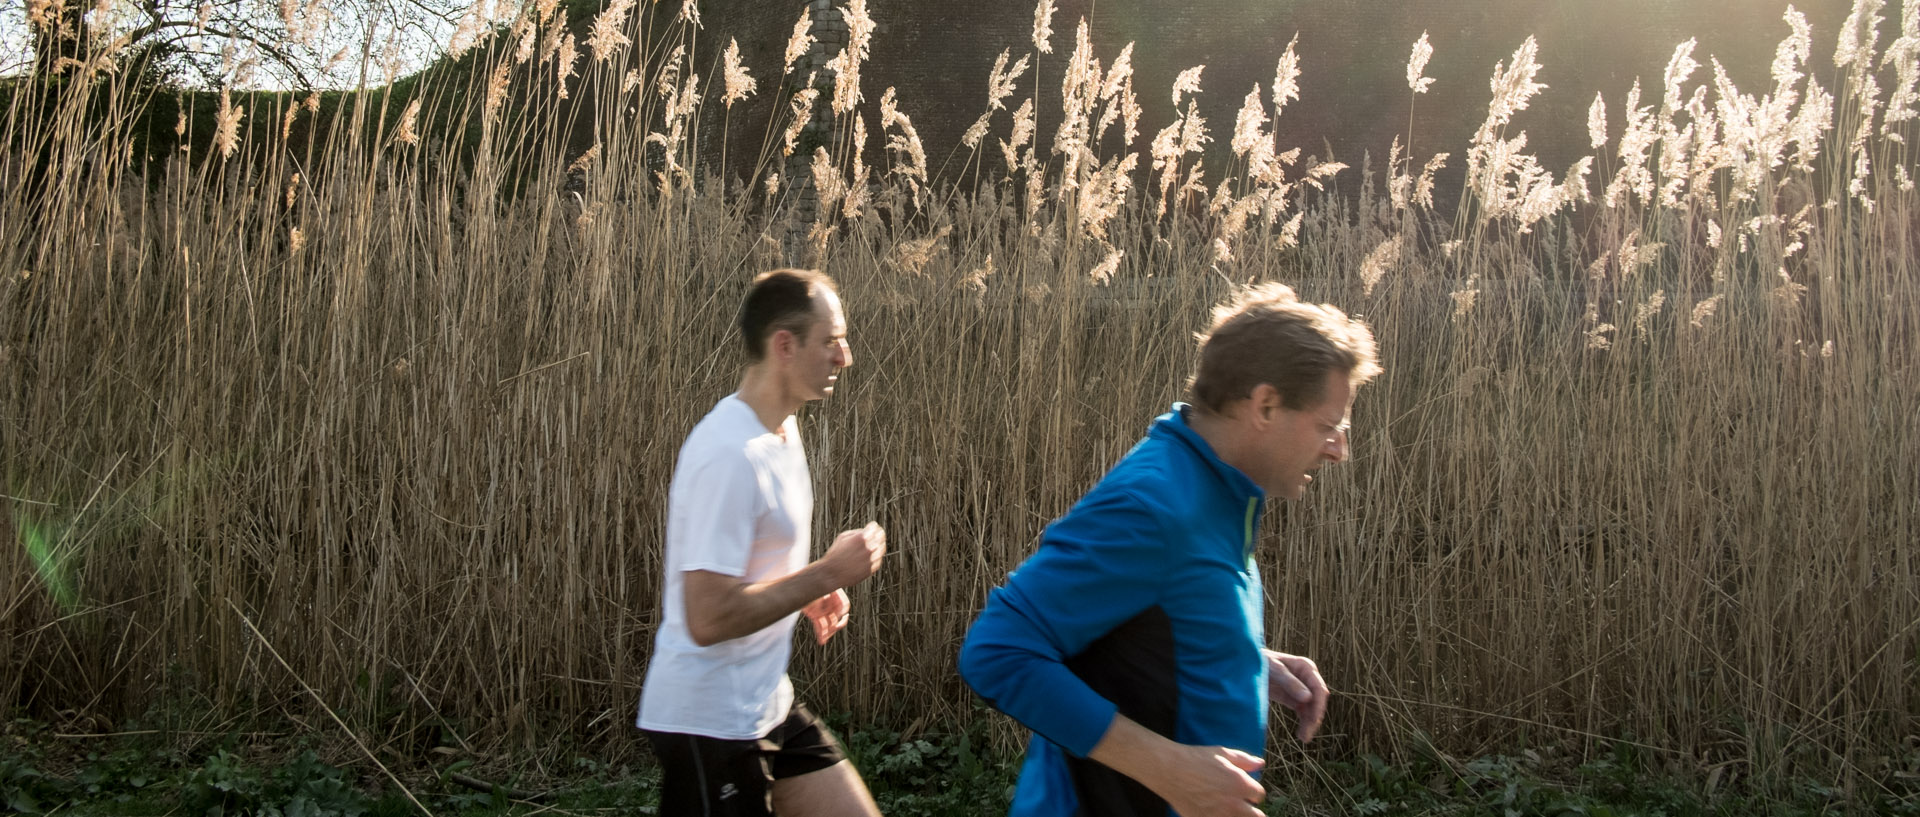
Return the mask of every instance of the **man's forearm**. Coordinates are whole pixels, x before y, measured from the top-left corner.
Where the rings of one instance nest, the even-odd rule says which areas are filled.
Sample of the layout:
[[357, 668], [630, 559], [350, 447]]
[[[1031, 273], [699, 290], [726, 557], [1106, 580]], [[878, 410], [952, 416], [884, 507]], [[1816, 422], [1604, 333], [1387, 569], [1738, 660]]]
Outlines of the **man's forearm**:
[[1088, 756], [1143, 785], [1167, 802], [1175, 813], [1192, 817], [1223, 815], [1258, 817], [1260, 811], [1254, 806], [1264, 795], [1264, 789], [1246, 773], [1260, 768], [1261, 759], [1226, 747], [1183, 745], [1157, 734], [1123, 716], [1116, 714], [1110, 727]]
[[746, 636], [765, 628], [837, 589], [815, 562], [792, 574], [764, 582], [746, 583], [734, 578], [700, 571], [690, 572], [684, 587], [688, 627], [693, 640], [702, 647]]
[[1150, 788], [1154, 787], [1152, 779], [1157, 768], [1166, 758], [1168, 750], [1176, 746], [1173, 741], [1155, 733], [1123, 715], [1116, 714], [1104, 735], [1089, 753], [1088, 757]]

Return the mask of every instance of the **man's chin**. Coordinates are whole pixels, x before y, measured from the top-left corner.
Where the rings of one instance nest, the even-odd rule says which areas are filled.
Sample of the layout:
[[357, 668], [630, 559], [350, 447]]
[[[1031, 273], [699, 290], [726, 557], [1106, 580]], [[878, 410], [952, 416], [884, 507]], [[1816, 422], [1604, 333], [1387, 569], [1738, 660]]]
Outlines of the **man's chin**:
[[1291, 500], [1297, 500], [1302, 499], [1307, 492], [1312, 479], [1312, 475], [1302, 475], [1301, 479], [1293, 484], [1285, 494], [1285, 498]]

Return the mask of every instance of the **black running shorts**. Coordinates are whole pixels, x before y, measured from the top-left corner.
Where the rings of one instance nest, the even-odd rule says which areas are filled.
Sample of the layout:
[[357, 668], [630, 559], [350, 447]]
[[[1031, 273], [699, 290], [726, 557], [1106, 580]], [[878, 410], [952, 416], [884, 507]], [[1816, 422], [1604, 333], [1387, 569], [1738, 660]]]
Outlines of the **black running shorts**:
[[660, 814], [664, 817], [772, 817], [773, 782], [826, 769], [846, 759], [843, 749], [827, 727], [812, 713], [796, 701], [787, 719], [764, 737], [756, 740], [729, 740], [677, 733], [642, 730], [651, 744], [662, 771]]

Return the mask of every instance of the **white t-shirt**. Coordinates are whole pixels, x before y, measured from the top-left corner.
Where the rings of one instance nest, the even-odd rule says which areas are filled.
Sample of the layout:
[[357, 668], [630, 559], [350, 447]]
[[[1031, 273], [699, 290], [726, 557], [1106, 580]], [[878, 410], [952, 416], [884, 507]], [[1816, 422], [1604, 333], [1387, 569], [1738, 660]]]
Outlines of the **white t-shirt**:
[[807, 565], [813, 500], [805, 454], [793, 416], [783, 423], [784, 438], [767, 430], [751, 407], [735, 393], [721, 400], [690, 433], [679, 453], [668, 496], [662, 618], [641, 696], [637, 724], [641, 729], [741, 740], [762, 738], [787, 718], [794, 695], [787, 673], [797, 612], [749, 635], [704, 647], [695, 644], [686, 626], [683, 573], [699, 569], [758, 582], [792, 574]]

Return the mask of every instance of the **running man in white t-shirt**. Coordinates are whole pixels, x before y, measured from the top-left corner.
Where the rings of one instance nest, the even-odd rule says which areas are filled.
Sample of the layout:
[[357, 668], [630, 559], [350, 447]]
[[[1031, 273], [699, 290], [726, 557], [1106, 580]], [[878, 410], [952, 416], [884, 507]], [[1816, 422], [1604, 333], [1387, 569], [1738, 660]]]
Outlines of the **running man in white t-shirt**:
[[831, 278], [812, 270], [778, 270], [756, 277], [741, 309], [738, 325], [750, 360], [737, 392], [721, 400], [690, 433], [680, 451], [669, 493], [662, 620], [641, 695], [637, 724], [653, 746], [662, 768], [661, 815], [799, 816], [880, 815], [870, 793], [825, 725], [795, 700], [787, 670], [796, 621], [804, 613], [821, 645], [847, 625], [850, 608], [845, 589], [877, 572], [886, 551], [885, 531], [876, 523], [840, 533], [819, 560], [809, 561], [813, 496], [795, 413], [804, 403], [830, 396], [839, 370], [852, 364], [846, 322]]

